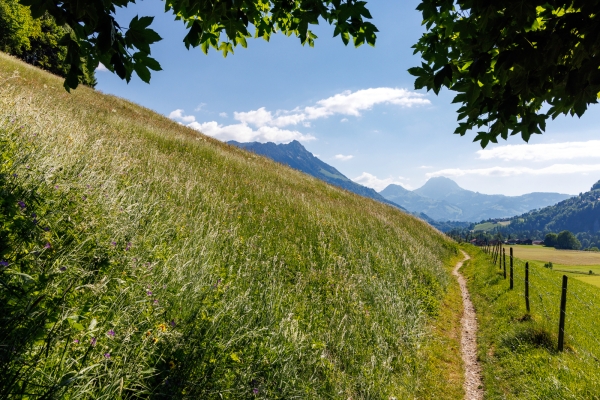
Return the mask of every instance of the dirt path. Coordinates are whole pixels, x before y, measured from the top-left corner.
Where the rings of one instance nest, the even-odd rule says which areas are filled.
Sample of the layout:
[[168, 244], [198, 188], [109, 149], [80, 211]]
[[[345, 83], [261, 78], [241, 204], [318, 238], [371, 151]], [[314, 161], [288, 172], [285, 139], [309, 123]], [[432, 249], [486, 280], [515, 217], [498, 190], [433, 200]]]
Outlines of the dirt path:
[[477, 321], [474, 307], [470, 299], [465, 279], [459, 270], [462, 266], [464, 261], [470, 259], [469, 255], [461, 250], [465, 257], [461, 262], [457, 263], [452, 273], [456, 276], [461, 290], [463, 302], [463, 315], [461, 319], [462, 332], [461, 333], [461, 351], [463, 360], [465, 367], [465, 379], [464, 383], [465, 395], [465, 399], [470, 400], [478, 400], [483, 398], [483, 386], [481, 372], [481, 367], [477, 359]]

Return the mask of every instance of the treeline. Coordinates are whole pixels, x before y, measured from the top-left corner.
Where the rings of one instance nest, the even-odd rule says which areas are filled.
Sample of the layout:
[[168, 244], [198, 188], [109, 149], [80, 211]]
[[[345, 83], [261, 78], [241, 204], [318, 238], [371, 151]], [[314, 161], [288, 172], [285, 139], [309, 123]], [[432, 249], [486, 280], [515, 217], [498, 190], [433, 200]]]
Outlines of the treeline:
[[[62, 45], [61, 40], [70, 33], [67, 28], [57, 25], [54, 19], [46, 13], [39, 18], [33, 18], [29, 8], [20, 4], [17, 0], [0, 0], [0, 51], [10, 54], [28, 63], [60, 76], [65, 77], [68, 71], [67, 65], [65, 61], [67, 50], [66, 46]], [[95, 71], [84, 66], [84, 73], [79, 82], [93, 88], [96, 84]]]

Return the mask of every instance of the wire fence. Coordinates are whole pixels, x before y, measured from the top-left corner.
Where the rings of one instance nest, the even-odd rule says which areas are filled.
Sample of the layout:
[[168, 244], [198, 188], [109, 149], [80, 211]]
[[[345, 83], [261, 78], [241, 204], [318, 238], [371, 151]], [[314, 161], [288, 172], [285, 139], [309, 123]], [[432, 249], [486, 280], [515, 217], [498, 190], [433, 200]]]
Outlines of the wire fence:
[[529, 261], [518, 259], [513, 256], [512, 248], [506, 248], [502, 242], [498, 241], [494, 243], [485, 243], [480, 247], [488, 256], [491, 263], [498, 267], [498, 273], [507, 281], [506, 285], [509, 289], [522, 293], [523, 298], [522, 305], [528, 316], [537, 320], [547, 327], [550, 332], [556, 332], [556, 336], [552, 336], [556, 341], [555, 349], [560, 352], [566, 350], [576, 353], [581, 357], [588, 357], [600, 363], [600, 324], [597, 319], [600, 314], [600, 289], [569, 276], [552, 270], [539, 261]]

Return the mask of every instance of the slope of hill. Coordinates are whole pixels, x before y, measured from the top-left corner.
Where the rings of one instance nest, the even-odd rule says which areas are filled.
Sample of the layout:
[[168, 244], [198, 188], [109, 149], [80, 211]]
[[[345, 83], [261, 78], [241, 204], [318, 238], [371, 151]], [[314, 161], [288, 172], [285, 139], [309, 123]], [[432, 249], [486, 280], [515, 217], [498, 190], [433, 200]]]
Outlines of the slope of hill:
[[568, 230], [576, 234], [582, 243], [583, 248], [591, 247], [600, 245], [600, 181], [592, 186], [591, 190], [553, 205], [529, 212], [506, 220], [503, 227], [498, 227], [504, 234], [522, 234], [526, 232], [529, 237], [543, 239], [544, 233], [553, 232], [557, 233], [563, 230]]
[[458, 344], [445, 344], [443, 368], [432, 369], [432, 341], [438, 331], [428, 330], [433, 316], [446, 311], [439, 304], [450, 282], [445, 266], [458, 253], [455, 244], [423, 222], [390, 206], [347, 192], [275, 162], [202, 135], [132, 103], [82, 87], [69, 95], [62, 88], [62, 80], [0, 54], [0, 343], [0, 398], [167, 398], [237, 399], [242, 398], [462, 398]]
[[362, 196], [370, 198], [406, 210], [397, 204], [388, 200], [374, 190], [354, 182], [342, 174], [335, 168], [324, 162], [305, 149], [300, 142], [295, 140], [287, 144], [263, 143], [256, 142], [244, 143], [233, 141], [229, 141], [228, 143], [266, 157], [283, 164], [313, 176], [326, 182]]
[[389, 185], [380, 194], [384, 197], [402, 206], [412, 212], [422, 212], [437, 220], [478, 221], [495, 218], [505, 218], [515, 216], [531, 210], [551, 205], [571, 197], [570, 195], [555, 193], [531, 193], [519, 196], [488, 195], [463, 189], [450, 179], [443, 177], [430, 178], [422, 187], [411, 192], [396, 185]]

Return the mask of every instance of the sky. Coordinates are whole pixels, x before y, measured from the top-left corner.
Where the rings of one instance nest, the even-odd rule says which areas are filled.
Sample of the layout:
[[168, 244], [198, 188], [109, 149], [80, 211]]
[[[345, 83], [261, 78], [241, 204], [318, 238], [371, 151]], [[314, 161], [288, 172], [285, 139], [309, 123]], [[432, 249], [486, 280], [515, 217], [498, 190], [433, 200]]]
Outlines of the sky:
[[376, 46], [344, 46], [339, 37], [333, 38], [333, 28], [323, 21], [313, 29], [318, 37], [313, 48], [301, 45], [298, 38], [275, 34], [268, 43], [262, 39], [249, 39], [247, 49], [236, 47], [235, 54], [225, 57], [212, 49], [207, 56], [198, 48], [187, 50], [182, 41], [186, 33], [183, 23], [164, 11], [164, 2], [156, 0], [143, 0], [117, 12], [117, 18], [124, 27], [135, 15], [156, 17], [151, 27], [164, 39], [152, 46], [152, 54], [161, 64], [163, 71], [153, 72], [150, 85], [136, 77], [128, 84], [106, 70], [97, 70], [98, 90], [131, 100], [201, 132], [221, 140], [254, 141], [284, 143], [297, 139], [312, 153], [355, 181], [378, 191], [393, 183], [412, 190], [422, 186], [430, 177], [445, 176], [454, 180], [463, 188], [489, 194], [519, 195], [532, 192], [556, 192], [574, 194], [587, 191], [600, 177], [600, 105], [592, 105], [583, 117], [560, 117], [548, 123], [545, 134], [533, 136], [527, 144], [517, 135], [490, 145], [484, 150], [472, 140], [476, 134], [455, 135], [457, 105], [451, 103], [454, 94], [446, 90], [437, 95], [414, 89], [414, 78], [406, 71], [411, 67], [420, 65], [420, 59], [411, 48], [424, 31], [420, 13], [415, 10], [419, 2], [414, 0], [369, 2], [367, 6], [379, 31]]

